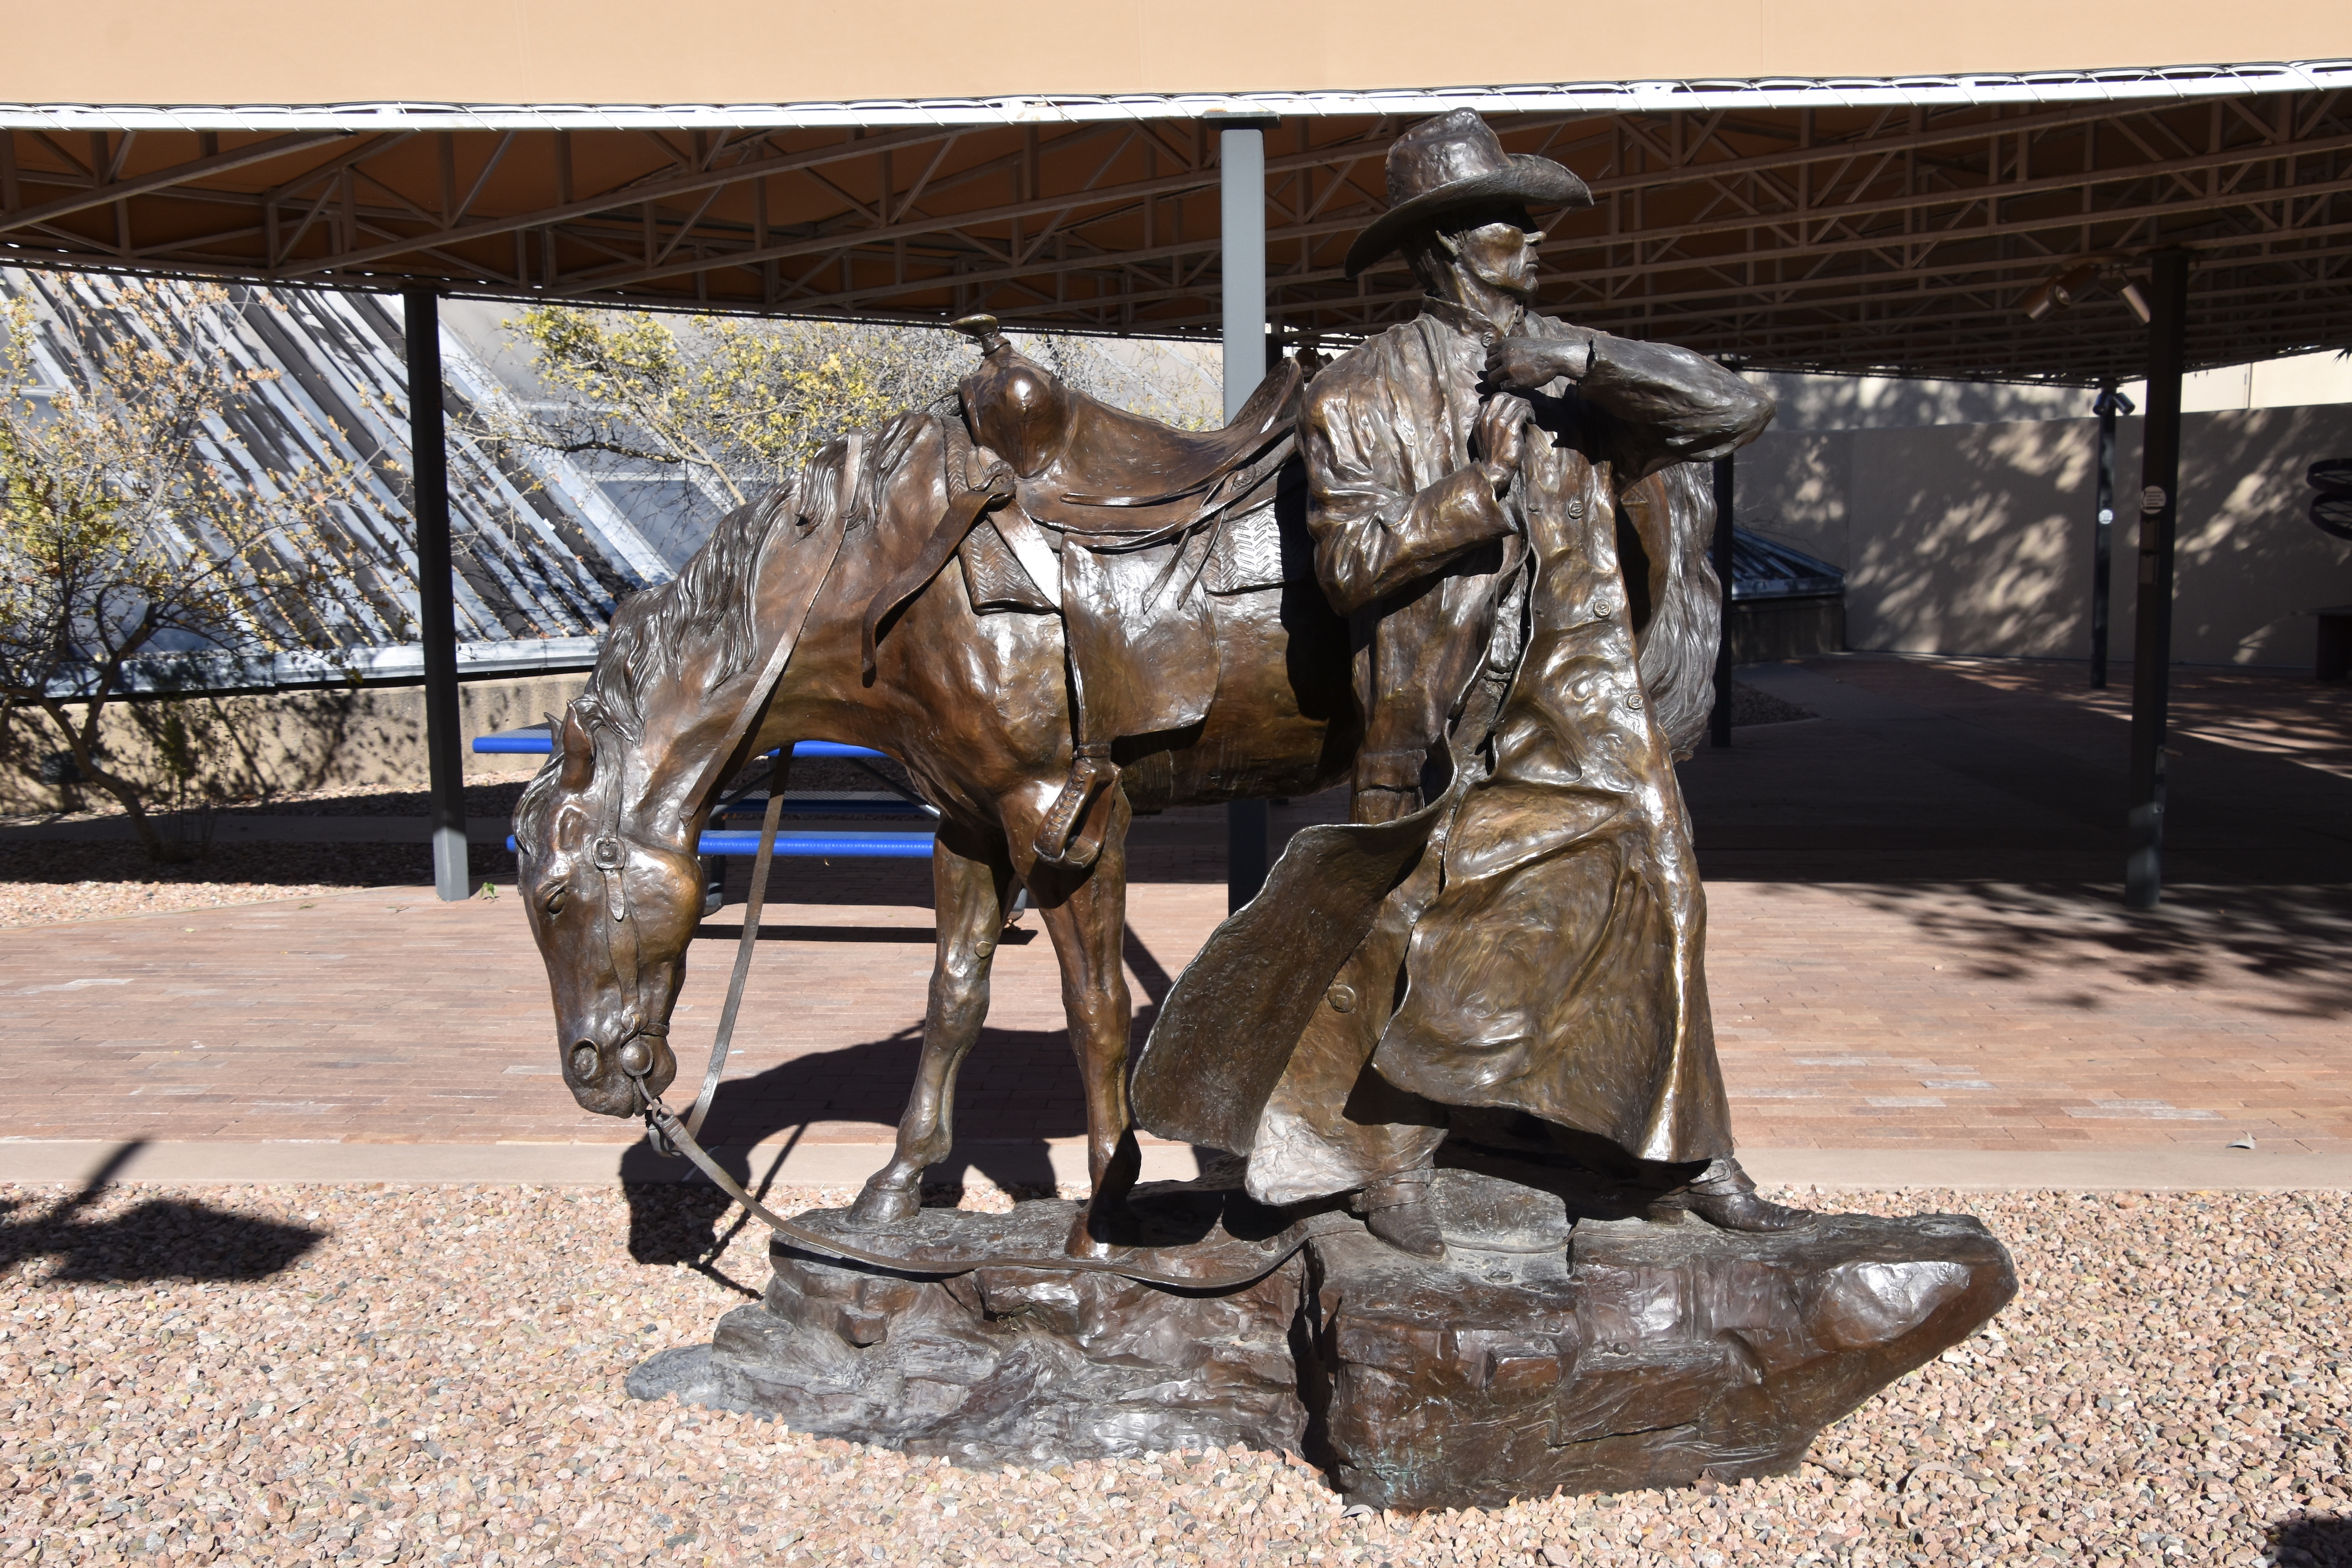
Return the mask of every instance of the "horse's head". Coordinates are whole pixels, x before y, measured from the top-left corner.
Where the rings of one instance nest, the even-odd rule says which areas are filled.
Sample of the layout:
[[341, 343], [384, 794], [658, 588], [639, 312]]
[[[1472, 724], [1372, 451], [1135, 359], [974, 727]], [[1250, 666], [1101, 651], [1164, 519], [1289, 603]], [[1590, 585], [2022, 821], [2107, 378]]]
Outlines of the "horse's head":
[[643, 1108], [639, 1088], [656, 1095], [672, 1082], [677, 1065], [667, 1040], [668, 1019], [684, 975], [683, 956], [701, 914], [704, 895], [700, 863], [692, 847], [666, 841], [629, 813], [628, 750], [623, 737], [607, 727], [583, 721], [576, 703], [557, 728], [558, 755], [525, 790], [515, 821], [521, 898], [551, 978], [563, 1079], [581, 1105], [598, 1113], [627, 1118]]

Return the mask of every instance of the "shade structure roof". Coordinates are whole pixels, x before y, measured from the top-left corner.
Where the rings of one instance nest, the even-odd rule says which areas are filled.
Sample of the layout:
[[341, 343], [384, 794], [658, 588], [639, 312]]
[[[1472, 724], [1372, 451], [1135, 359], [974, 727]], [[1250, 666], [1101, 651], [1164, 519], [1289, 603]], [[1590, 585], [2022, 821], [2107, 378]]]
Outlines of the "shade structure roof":
[[[0, 106], [0, 261], [382, 289], [408, 280], [509, 298], [938, 320], [980, 309], [1025, 326], [1213, 336], [1219, 326], [1218, 130], [1244, 116], [1265, 125], [1269, 314], [1286, 333], [1357, 334], [1413, 311], [1416, 288], [1394, 260], [1351, 282], [1339, 266], [1349, 240], [1385, 204], [1381, 155], [1402, 126], [1459, 104], [1484, 111], [1512, 151], [1553, 156], [1582, 174], [1598, 200], [1549, 227], [1541, 306], [1581, 323], [1777, 368], [2080, 382], [2140, 373], [2147, 334], [2117, 292], [2159, 247], [2191, 252], [2190, 366], [2222, 364], [2352, 342], [2352, 59], [2294, 63], [1857, 78], [1689, 80], [1488, 88], [1139, 94], [655, 108], [449, 105]], [[2068, 279], [2073, 303], [2030, 319], [2027, 307], [2054, 279]]]

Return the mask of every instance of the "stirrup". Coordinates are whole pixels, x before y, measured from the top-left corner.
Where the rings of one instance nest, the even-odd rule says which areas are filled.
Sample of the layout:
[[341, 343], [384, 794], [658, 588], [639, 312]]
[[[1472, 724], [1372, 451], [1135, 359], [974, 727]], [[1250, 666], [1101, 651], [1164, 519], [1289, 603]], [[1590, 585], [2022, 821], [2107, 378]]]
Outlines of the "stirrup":
[[[1092, 864], [1101, 847], [1102, 825], [1087, 809], [1118, 776], [1118, 768], [1110, 759], [1109, 743], [1092, 743], [1076, 747], [1066, 780], [1042, 823], [1033, 847], [1038, 861], [1062, 869], [1079, 870]], [[1087, 818], [1087, 833], [1077, 832], [1082, 817]]]

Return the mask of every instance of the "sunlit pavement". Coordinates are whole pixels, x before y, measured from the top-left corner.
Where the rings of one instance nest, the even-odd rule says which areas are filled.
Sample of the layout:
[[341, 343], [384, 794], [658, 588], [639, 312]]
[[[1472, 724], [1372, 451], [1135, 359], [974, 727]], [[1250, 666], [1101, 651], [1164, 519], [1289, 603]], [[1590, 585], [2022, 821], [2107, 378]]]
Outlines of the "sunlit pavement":
[[[1702, 751], [1683, 770], [1709, 882], [1708, 980], [1738, 1137], [1756, 1150], [1885, 1151], [1890, 1172], [1920, 1151], [2213, 1151], [2251, 1136], [2258, 1157], [2352, 1155], [2352, 768], [2345, 695], [2278, 677], [2189, 678], [2173, 771], [2173, 889], [2152, 915], [2120, 908], [2125, 720], [2071, 685], [2080, 667], [1843, 658], [1745, 674], [1820, 719], [1740, 730], [1728, 752]], [[415, 888], [0, 932], [0, 993], [10, 1003], [11, 1142], [151, 1140], [154, 1145], [625, 1145], [635, 1128], [580, 1112], [560, 1084], [544, 977], [513, 896], [446, 905]], [[836, 1147], [847, 1169], [879, 1155], [911, 1077], [929, 960], [927, 867], [869, 862], [793, 865], [769, 908], [735, 1062], [712, 1133], [723, 1144]], [[976, 1175], [1027, 1181], [1084, 1129], [1051, 951], [1033, 914], [999, 951], [989, 1028], [961, 1075], [957, 1130]], [[1142, 1019], [1223, 912], [1223, 825], [1216, 813], [1173, 813], [1139, 826], [1128, 968]], [[673, 1036], [693, 1071], [719, 1006], [740, 903], [705, 926]], [[1284, 827], [1334, 814], [1329, 796], [1276, 810]], [[0, 1148], [0, 1166], [26, 1176], [32, 1150]]]

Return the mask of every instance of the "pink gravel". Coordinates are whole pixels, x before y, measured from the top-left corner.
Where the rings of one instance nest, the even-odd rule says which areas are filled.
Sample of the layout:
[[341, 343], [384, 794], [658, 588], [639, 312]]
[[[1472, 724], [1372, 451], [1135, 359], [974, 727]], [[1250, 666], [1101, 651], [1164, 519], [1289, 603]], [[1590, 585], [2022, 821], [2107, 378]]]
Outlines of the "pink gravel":
[[[764, 1282], [763, 1236], [740, 1230], [707, 1273], [687, 1266], [719, 1207], [705, 1190], [616, 1190], [419, 1186], [185, 1188], [111, 1186], [77, 1208], [65, 1189], [0, 1188], [0, 1561], [16, 1563], [894, 1563], [1770, 1564], [2352, 1563], [2352, 1345], [2346, 1194], [1840, 1194], [1838, 1205], [1881, 1213], [1956, 1208], [1979, 1214], [2016, 1253], [2023, 1290], [1994, 1324], [1832, 1427], [1797, 1474], [1729, 1487], [1526, 1500], [1505, 1510], [1405, 1515], [1350, 1510], [1300, 1460], [1216, 1450], [1132, 1462], [971, 1470], [624, 1394], [624, 1375], [654, 1350], [704, 1339], [719, 1315]], [[846, 1196], [801, 1191], [794, 1207]]]

